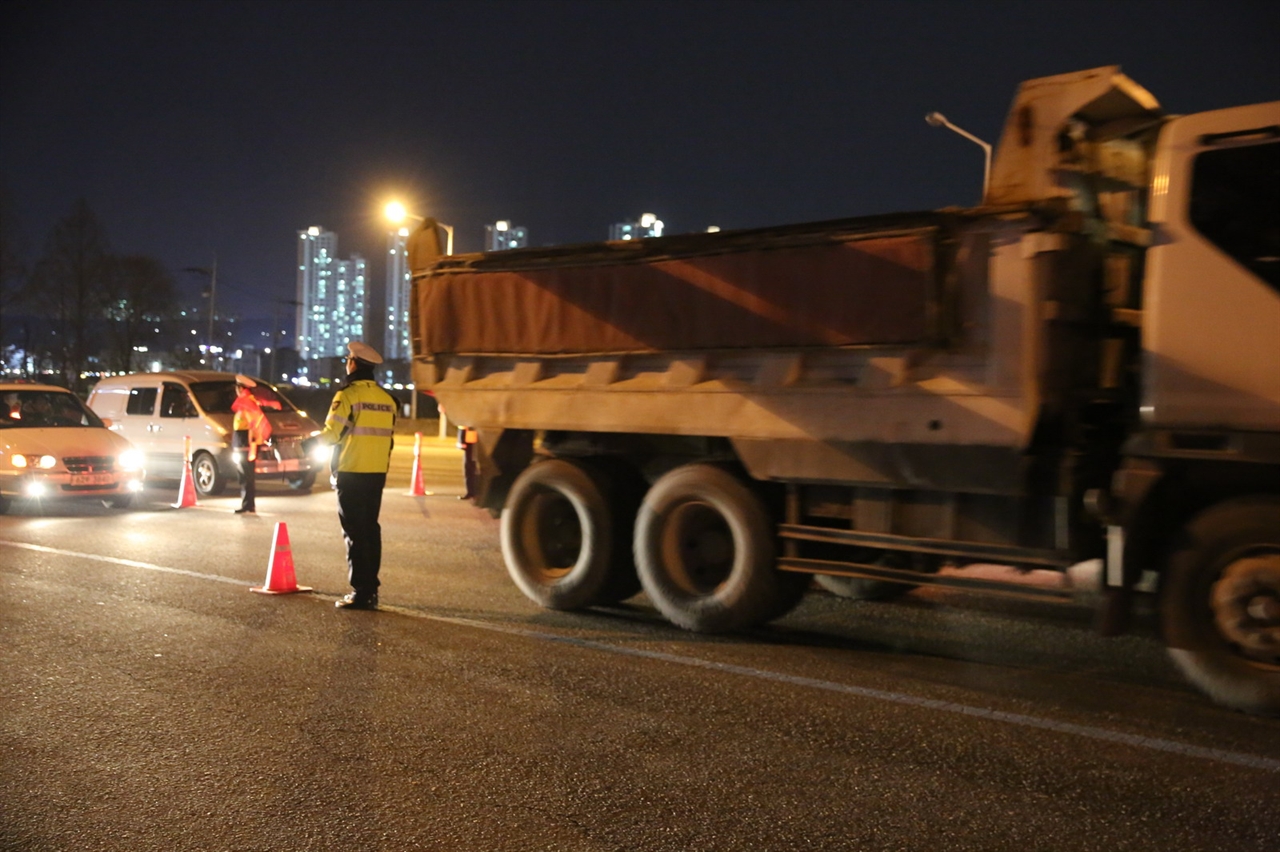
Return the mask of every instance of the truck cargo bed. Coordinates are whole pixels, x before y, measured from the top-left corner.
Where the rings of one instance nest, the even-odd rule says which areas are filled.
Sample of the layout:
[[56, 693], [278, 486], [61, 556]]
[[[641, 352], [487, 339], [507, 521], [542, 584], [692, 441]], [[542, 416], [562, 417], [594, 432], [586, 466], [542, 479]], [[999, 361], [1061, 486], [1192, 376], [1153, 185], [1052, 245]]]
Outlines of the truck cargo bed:
[[616, 354], [717, 349], [858, 346], [921, 343], [935, 334], [939, 242], [947, 214], [919, 213], [762, 229], [440, 258], [417, 286], [413, 320], [415, 353], [546, 355]]

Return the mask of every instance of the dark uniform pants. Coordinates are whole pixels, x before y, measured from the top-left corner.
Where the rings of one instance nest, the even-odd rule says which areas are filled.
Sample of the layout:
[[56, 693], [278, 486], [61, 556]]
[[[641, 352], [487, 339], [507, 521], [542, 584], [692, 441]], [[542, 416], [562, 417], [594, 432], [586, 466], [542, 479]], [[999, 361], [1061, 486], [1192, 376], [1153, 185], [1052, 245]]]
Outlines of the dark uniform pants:
[[378, 576], [381, 557], [381, 532], [378, 520], [387, 473], [356, 473], [339, 471], [336, 476], [336, 488], [340, 522], [345, 540], [350, 584], [357, 596], [377, 595], [379, 584]]
[[238, 467], [241, 484], [241, 510], [251, 512], [256, 511], [256, 502], [255, 475], [256, 461], [249, 460], [249, 450], [247, 432], [238, 431], [234, 443], [238, 448]]

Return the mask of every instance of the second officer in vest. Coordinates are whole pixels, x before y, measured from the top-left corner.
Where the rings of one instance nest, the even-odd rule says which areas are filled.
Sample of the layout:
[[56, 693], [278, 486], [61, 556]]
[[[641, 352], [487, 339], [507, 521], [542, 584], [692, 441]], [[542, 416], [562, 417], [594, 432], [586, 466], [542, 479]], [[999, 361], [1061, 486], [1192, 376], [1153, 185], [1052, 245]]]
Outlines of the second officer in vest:
[[353, 342], [348, 345], [350, 354], [345, 364], [349, 382], [334, 397], [319, 439], [322, 443], [338, 446], [336, 461], [336, 487], [340, 521], [346, 546], [350, 585], [354, 591], [336, 603], [339, 608], [372, 609], [377, 607], [382, 543], [379, 516], [392, 447], [397, 402], [375, 382], [373, 368], [383, 360], [377, 351], [362, 342]]

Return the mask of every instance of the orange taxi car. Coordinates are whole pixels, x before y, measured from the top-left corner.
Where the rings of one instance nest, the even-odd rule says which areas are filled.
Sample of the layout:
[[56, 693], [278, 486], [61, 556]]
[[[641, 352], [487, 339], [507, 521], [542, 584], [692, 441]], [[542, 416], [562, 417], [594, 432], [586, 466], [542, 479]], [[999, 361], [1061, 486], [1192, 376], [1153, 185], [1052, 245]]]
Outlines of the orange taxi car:
[[129, 508], [143, 484], [143, 456], [128, 440], [109, 430], [100, 418], [70, 391], [56, 386], [19, 383], [0, 383], [0, 515], [17, 499], [40, 503], [70, 499], [97, 499], [114, 508]]

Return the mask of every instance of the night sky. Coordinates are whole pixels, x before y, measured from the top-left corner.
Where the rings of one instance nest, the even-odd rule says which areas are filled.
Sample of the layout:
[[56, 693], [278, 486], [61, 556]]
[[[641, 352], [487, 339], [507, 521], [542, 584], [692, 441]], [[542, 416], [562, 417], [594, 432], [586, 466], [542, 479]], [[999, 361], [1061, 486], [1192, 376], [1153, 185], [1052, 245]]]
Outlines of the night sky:
[[52, 227], [83, 196], [100, 218], [116, 252], [157, 256], [174, 273], [189, 299], [197, 299], [202, 282], [180, 269], [219, 261], [219, 306], [247, 318], [271, 316], [294, 292], [296, 231], [316, 224], [339, 233], [339, 255], [364, 254], [373, 286], [381, 290], [385, 233], [380, 207], [391, 195], [456, 227], [458, 251], [479, 250], [485, 223], [504, 217], [529, 228], [532, 246], [605, 239], [610, 224], [654, 211], [672, 233], [767, 225], [975, 203], [981, 188], [982, 149], [923, 120], [932, 109], [994, 144], [1016, 86], [1024, 79], [1116, 63], [1172, 112], [1189, 112], [1280, 98], [1280, 2], [981, 2], [806, 2], [802, 0], [521, 2], [8, 2], [0, 13], [0, 178], [29, 262], [37, 258]]

